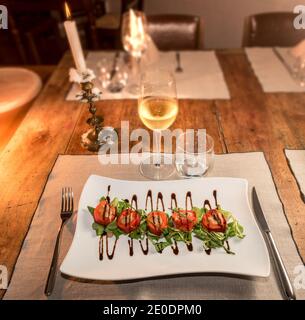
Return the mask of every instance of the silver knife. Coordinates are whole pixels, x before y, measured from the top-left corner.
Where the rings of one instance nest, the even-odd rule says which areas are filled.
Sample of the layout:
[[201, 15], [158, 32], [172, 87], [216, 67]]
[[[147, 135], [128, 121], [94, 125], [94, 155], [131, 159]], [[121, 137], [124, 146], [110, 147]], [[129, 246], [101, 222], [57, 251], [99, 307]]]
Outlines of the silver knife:
[[296, 298], [295, 293], [282, 259], [280, 255], [279, 251], [274, 240], [269, 227], [262, 210], [255, 188], [252, 188], [252, 196], [254, 211], [258, 222], [262, 230], [266, 236], [273, 259], [276, 267], [283, 291], [285, 297], [289, 300], [295, 300]]

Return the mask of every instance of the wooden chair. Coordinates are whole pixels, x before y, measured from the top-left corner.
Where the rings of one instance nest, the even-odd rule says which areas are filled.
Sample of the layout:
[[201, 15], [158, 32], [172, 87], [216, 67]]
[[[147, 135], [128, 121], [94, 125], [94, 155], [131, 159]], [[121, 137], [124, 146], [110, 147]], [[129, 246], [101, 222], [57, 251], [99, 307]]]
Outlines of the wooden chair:
[[[16, 47], [21, 57], [24, 64], [28, 64], [55, 63], [56, 61], [61, 55], [64, 49], [63, 44], [63, 40], [60, 44], [60, 37], [58, 25], [58, 21], [51, 16], [50, 11], [55, 10], [62, 10], [62, 1], [58, 0], [55, 0], [49, 3], [43, 1], [31, 0], [27, 1], [23, 0], [11, 0], [6, 3], [9, 13], [9, 30], [14, 38]], [[53, 55], [49, 54], [51, 48], [53, 48]], [[57, 54], [59, 48], [63, 49]], [[46, 60], [50, 56], [50, 61]], [[44, 56], [46, 52], [48, 56]]]
[[157, 47], [161, 50], [195, 50], [199, 49], [200, 18], [196, 16], [184, 15], [169, 15], [153, 15], [147, 16], [148, 32], [151, 36]]
[[274, 12], [272, 13], [267, 13], [257, 14], [250, 16], [246, 18], [244, 27], [243, 44], [244, 47], [249, 47], [258, 46], [262, 47], [283, 46], [292, 46], [296, 44], [305, 38], [305, 29], [297, 30], [294, 28], [293, 21], [296, 16], [296, 14], [289, 12]]

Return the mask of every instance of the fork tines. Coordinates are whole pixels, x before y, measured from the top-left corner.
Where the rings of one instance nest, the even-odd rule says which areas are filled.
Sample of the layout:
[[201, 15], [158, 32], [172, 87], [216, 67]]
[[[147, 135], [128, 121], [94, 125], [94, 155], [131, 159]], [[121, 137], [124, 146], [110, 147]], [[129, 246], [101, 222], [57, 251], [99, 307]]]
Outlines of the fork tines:
[[69, 213], [71, 214], [73, 212], [74, 204], [74, 197], [73, 192], [71, 187], [66, 187], [62, 189], [62, 205], [61, 210], [62, 214]]

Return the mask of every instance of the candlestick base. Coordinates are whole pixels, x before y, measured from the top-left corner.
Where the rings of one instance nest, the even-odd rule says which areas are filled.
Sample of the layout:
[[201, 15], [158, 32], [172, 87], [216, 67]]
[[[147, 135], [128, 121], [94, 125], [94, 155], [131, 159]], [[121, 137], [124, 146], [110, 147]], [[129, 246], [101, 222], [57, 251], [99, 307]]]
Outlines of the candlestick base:
[[101, 144], [99, 140], [98, 139], [98, 135], [95, 129], [93, 128], [91, 128], [81, 136], [81, 143], [82, 147], [92, 152], [97, 152], [99, 149]]

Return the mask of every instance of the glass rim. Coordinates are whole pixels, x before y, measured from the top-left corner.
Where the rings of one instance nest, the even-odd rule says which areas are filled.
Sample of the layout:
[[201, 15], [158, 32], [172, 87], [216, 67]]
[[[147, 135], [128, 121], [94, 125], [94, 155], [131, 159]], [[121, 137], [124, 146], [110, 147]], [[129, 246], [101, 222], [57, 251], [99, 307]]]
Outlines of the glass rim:
[[[214, 139], [210, 135], [206, 133], [205, 136], [207, 141], [209, 140], [210, 145], [209, 149], [207, 149], [203, 152], [188, 152], [187, 150], [183, 149], [183, 154], [196, 155], [212, 153], [214, 150]], [[180, 135], [179, 135], [178, 139], [183, 136], [185, 137], [188, 134], [185, 132]], [[177, 146], [177, 149], [180, 149], [182, 151], [182, 149]], [[177, 151], [176, 149], [176, 153], [179, 153]], [[208, 143], [205, 144], [208, 145]], [[180, 153], [182, 154], [182, 152]], [[197, 131], [196, 132], [197, 134]], [[185, 142], [185, 139], [184, 140]]]

